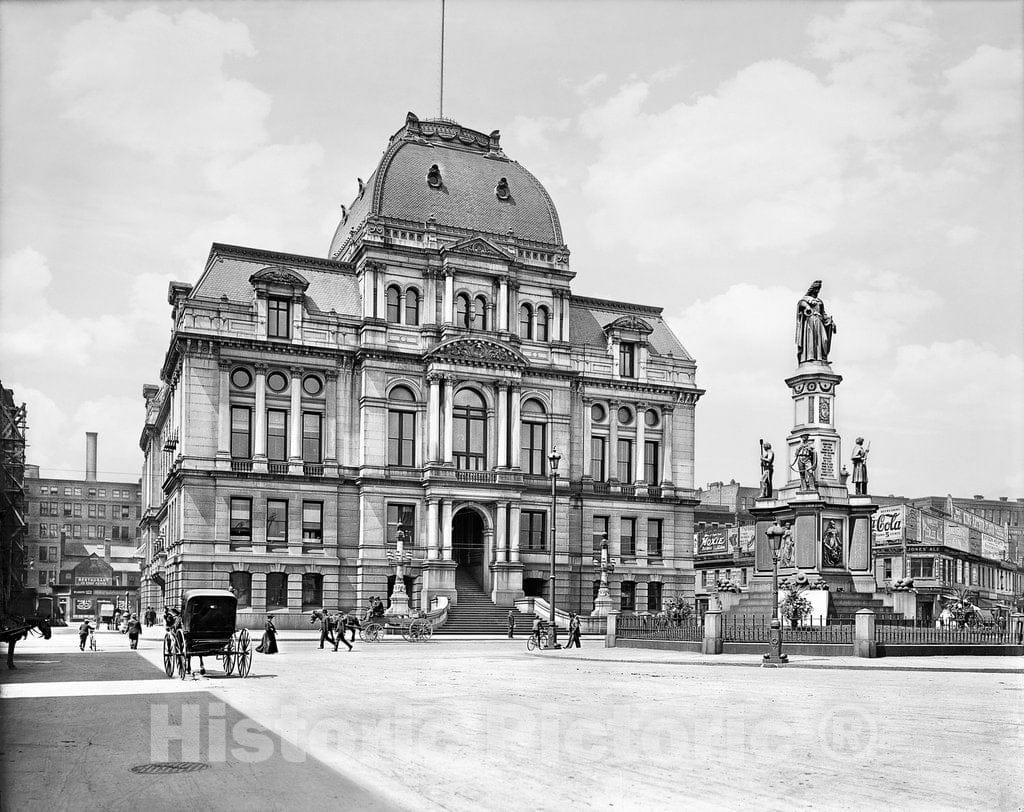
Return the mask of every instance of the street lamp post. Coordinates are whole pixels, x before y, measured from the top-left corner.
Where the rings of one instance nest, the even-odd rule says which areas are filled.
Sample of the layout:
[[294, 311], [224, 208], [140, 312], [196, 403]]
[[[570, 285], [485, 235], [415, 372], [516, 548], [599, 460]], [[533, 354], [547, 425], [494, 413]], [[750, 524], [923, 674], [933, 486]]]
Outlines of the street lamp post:
[[773, 569], [772, 592], [772, 616], [769, 637], [769, 651], [763, 655], [763, 665], [771, 668], [788, 663], [788, 655], [782, 653], [782, 630], [778, 607], [778, 573], [779, 553], [785, 532], [776, 519], [766, 531], [772, 553]]
[[549, 639], [551, 648], [560, 648], [557, 639], [557, 629], [555, 601], [556, 581], [556, 516], [557, 512], [556, 493], [556, 486], [558, 475], [558, 467], [562, 456], [553, 448], [548, 458], [551, 481], [551, 516], [550, 555], [550, 581], [549, 598], [551, 631]]

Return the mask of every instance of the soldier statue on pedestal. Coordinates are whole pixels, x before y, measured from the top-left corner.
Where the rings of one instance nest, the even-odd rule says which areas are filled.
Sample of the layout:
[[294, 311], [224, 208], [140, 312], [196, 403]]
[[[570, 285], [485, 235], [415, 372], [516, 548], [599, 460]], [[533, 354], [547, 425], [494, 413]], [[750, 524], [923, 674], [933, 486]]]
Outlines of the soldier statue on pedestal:
[[800, 491], [815, 491], [817, 487], [817, 480], [816, 476], [818, 459], [814, 444], [810, 440], [810, 434], [802, 434], [801, 439], [801, 445], [796, 448], [794, 456], [795, 467], [801, 479]]
[[760, 460], [761, 470], [761, 488], [760, 497], [768, 499], [773, 498], [773, 484], [774, 462], [775, 456], [770, 443], [760, 440], [761, 456]]

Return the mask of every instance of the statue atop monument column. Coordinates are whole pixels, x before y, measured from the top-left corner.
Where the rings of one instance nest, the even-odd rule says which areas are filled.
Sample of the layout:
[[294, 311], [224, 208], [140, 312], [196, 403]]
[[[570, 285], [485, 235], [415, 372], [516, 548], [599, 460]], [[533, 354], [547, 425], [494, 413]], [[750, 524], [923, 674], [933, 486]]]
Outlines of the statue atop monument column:
[[811, 362], [822, 362], [827, 363], [833, 334], [838, 331], [834, 322], [826, 313], [823, 301], [818, 296], [822, 284], [820, 280], [815, 280], [805, 295], [798, 302], [795, 339], [797, 348], [798, 363]]
[[773, 497], [773, 485], [774, 463], [775, 455], [772, 449], [771, 443], [767, 443], [762, 439], [760, 441], [761, 455], [760, 459], [761, 471], [761, 488], [760, 497], [769, 499]]
[[800, 491], [813, 491], [817, 489], [817, 471], [818, 457], [817, 452], [809, 434], [802, 434], [801, 443], [794, 451], [794, 466], [800, 478]]

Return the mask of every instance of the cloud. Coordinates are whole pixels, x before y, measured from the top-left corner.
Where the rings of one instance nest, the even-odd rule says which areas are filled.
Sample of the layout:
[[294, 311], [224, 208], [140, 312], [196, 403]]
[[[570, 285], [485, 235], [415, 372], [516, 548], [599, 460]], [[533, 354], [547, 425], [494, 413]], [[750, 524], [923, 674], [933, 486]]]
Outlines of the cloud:
[[234, 56], [253, 57], [256, 53], [247, 29], [241, 22], [220, 20], [215, 16], [190, 8], [174, 16], [154, 7], [132, 11], [121, 20], [99, 11], [69, 30], [62, 41], [58, 65], [50, 79], [52, 88], [67, 101], [66, 116], [108, 142], [165, 160], [182, 155], [231, 154], [251, 149], [267, 141], [265, 119], [270, 109], [270, 97], [249, 83], [226, 75], [225, 59]]
[[955, 107], [943, 118], [942, 127], [952, 135], [967, 138], [994, 138], [1008, 131], [1021, 120], [1022, 106], [1021, 89], [1024, 72], [1021, 49], [1004, 49], [982, 44], [968, 59], [944, 72], [947, 82], [944, 92], [952, 98]]

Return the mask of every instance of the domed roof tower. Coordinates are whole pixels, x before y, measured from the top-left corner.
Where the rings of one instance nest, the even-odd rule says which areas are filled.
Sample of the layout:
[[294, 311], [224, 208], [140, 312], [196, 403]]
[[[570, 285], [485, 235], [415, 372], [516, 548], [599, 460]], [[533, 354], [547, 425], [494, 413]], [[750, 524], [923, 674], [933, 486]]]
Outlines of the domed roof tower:
[[404, 126], [392, 136], [384, 155], [350, 207], [346, 208], [330, 246], [329, 259], [349, 259], [360, 235], [371, 225], [404, 223], [421, 229], [427, 223], [455, 237], [478, 235], [504, 239], [513, 234], [517, 242], [566, 255], [558, 214], [548, 192], [530, 172], [502, 152], [497, 129], [487, 135], [446, 119], [421, 120], [409, 112]]

